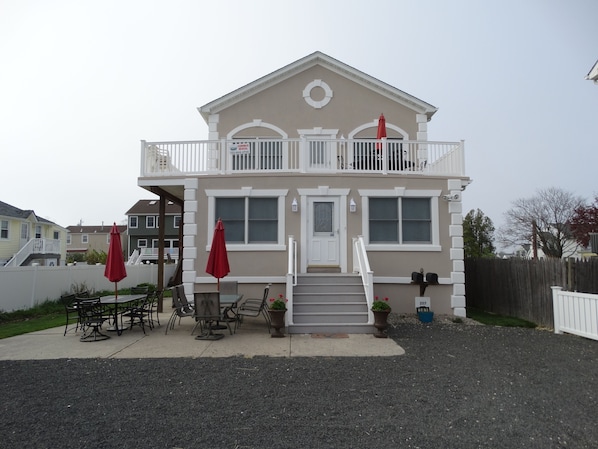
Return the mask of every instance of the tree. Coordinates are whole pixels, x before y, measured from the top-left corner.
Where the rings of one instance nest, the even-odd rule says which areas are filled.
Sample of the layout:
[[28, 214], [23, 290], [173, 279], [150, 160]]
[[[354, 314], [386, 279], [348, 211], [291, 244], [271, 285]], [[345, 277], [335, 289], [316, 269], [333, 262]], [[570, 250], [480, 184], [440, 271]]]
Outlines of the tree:
[[498, 239], [503, 245], [510, 246], [531, 245], [542, 251], [546, 257], [562, 258], [571, 254], [578, 248], [570, 228], [570, 224], [575, 214], [575, 210], [585, 204], [583, 199], [559, 188], [539, 189], [533, 197], [529, 198], [518, 199], [512, 202], [512, 208], [505, 213], [506, 224], [498, 230]]
[[593, 205], [586, 206], [582, 205], [575, 209], [573, 217], [570, 224], [571, 231], [577, 242], [584, 247], [589, 246], [590, 237], [589, 233], [598, 233], [598, 196], [595, 196]]
[[466, 258], [495, 257], [495, 248], [493, 243], [495, 228], [490, 218], [485, 216], [480, 209], [475, 210], [471, 209], [464, 219], [463, 224], [464, 254]]

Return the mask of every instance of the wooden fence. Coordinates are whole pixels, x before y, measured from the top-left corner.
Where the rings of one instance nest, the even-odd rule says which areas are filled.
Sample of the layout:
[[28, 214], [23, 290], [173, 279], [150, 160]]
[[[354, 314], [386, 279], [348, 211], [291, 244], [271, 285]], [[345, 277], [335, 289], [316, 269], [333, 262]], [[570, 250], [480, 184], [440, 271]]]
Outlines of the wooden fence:
[[592, 259], [582, 261], [553, 259], [528, 260], [514, 259], [466, 259], [465, 264], [467, 306], [476, 308], [489, 312], [526, 319], [545, 327], [553, 328], [554, 320], [551, 286], [561, 286], [565, 290], [589, 293], [598, 293], [598, 260]]

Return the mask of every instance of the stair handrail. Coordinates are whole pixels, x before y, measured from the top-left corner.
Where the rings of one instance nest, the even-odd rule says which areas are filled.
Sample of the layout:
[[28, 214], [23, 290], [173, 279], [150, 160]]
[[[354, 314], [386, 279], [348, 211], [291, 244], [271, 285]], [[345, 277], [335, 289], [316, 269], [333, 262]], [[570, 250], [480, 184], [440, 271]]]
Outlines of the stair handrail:
[[364, 288], [368, 310], [369, 321], [373, 322], [373, 313], [370, 311], [374, 301], [373, 284], [373, 271], [371, 270], [363, 236], [358, 236], [357, 238], [353, 238], [354, 258], [353, 256], [354, 264], [354, 271], [359, 273], [361, 276]]
[[287, 325], [294, 325], [293, 314], [293, 289], [297, 284], [297, 243], [293, 235], [289, 235], [288, 242], [288, 266], [286, 278], [286, 288], [287, 310], [286, 317]]

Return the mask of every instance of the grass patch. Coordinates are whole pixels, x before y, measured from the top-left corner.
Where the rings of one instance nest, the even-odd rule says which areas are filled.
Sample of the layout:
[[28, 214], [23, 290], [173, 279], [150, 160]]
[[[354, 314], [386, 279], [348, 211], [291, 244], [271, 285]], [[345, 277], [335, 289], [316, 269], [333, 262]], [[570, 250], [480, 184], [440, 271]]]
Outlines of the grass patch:
[[[64, 306], [60, 300], [47, 300], [29, 309], [24, 309], [11, 312], [6, 312], [0, 311], [0, 339], [6, 338], [32, 332], [65, 325], [65, 310]], [[95, 296], [113, 295], [115, 291], [103, 291], [92, 294]], [[119, 295], [130, 294], [130, 288], [117, 291]], [[171, 297], [171, 291], [166, 289], [162, 297]], [[142, 284], [149, 285], [151, 292], [155, 287], [150, 284]], [[77, 320], [73, 317], [70, 323], [75, 323]]]
[[534, 323], [523, 319], [495, 314], [468, 307], [467, 310], [467, 317], [486, 325], [491, 325], [505, 327], [517, 327], [534, 328], [538, 326]]

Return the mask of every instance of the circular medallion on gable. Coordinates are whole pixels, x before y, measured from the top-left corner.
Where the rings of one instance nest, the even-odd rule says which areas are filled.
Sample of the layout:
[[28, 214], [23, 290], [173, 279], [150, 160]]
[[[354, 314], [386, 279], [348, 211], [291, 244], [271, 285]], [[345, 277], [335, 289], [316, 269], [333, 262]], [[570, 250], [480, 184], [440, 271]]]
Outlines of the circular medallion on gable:
[[[328, 85], [328, 84], [321, 80], [317, 79], [307, 84], [303, 91], [303, 96], [306, 103], [316, 109], [322, 108], [328, 104], [333, 96], [333, 92]], [[316, 88], [321, 88], [324, 93], [324, 97], [319, 100], [314, 100], [312, 97], [312, 91]]]

